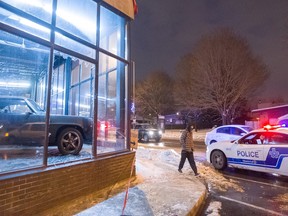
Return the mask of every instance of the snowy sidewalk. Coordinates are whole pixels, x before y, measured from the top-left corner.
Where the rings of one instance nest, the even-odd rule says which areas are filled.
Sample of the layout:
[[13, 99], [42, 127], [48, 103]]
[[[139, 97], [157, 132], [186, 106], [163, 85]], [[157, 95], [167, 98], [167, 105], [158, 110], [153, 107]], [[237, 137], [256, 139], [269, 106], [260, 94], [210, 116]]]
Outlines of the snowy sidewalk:
[[[177, 170], [178, 164], [181, 156], [173, 150], [153, 149], [139, 147], [136, 153], [136, 171], [138, 180], [132, 184], [135, 186], [130, 188], [127, 204], [123, 215], [140, 216], [174, 216], [195, 215], [205, 200], [207, 192], [205, 185], [209, 188], [213, 188], [223, 192], [232, 189], [241, 193], [244, 191], [237, 181], [225, 178], [222, 174], [213, 168], [209, 163], [195, 161], [201, 177], [195, 177], [187, 161], [184, 166], [182, 175]], [[77, 214], [77, 216], [121, 216], [124, 201], [125, 193], [121, 192], [98, 204]], [[206, 211], [207, 215], [219, 215], [218, 209], [221, 209], [221, 202], [213, 202]]]
[[[136, 152], [136, 172], [137, 176], [133, 178], [129, 190], [127, 204], [125, 210], [122, 215], [122, 211], [125, 195], [125, 190], [127, 187], [127, 181], [115, 185], [107, 190], [100, 191], [100, 198], [98, 193], [83, 197], [70, 202], [65, 205], [60, 205], [56, 208], [39, 215], [40, 216], [57, 216], [55, 215], [68, 216], [74, 215], [81, 216], [119, 216], [123, 215], [130, 216], [174, 216], [195, 215], [206, 197], [207, 190], [205, 185], [209, 188], [213, 188], [222, 191], [232, 189], [238, 192], [243, 192], [242, 188], [236, 180], [227, 179], [210, 165], [204, 161], [196, 161], [197, 167], [201, 177], [195, 177], [187, 160], [184, 166], [182, 174], [177, 171], [180, 158], [180, 154], [171, 149], [156, 149], [139, 147]], [[218, 211], [221, 207], [221, 202], [213, 202], [211, 207], [208, 208], [205, 213], [213, 215], [219, 215]], [[207, 131], [203, 130], [194, 133], [194, 140], [203, 141]], [[174, 132], [170, 131], [170, 137], [178, 138], [180, 130]]]
[[[136, 151], [136, 177], [133, 178], [128, 193], [128, 198], [125, 210], [122, 215], [125, 194], [125, 190], [127, 186], [127, 181], [118, 184], [100, 192], [100, 198], [98, 194], [94, 194], [80, 198], [63, 206], [58, 207], [41, 215], [49, 216], [56, 215], [68, 216], [72, 215], [83, 216], [119, 216], [123, 215], [130, 216], [173, 216], [196, 215], [205, 200], [207, 193], [205, 185], [207, 182], [211, 185], [219, 185], [223, 188], [230, 184], [212, 168], [200, 162], [196, 162], [200, 177], [195, 177], [187, 160], [184, 166], [183, 173], [178, 173], [178, 166], [180, 159], [180, 154], [171, 149], [156, 149], [140, 147]], [[179, 139], [181, 134], [181, 130], [166, 130], [163, 135], [163, 139]], [[199, 130], [193, 133], [194, 140], [203, 141], [207, 130]]]
[[[184, 167], [182, 174], [177, 171], [178, 164], [181, 156], [176, 152], [172, 150], [160, 150], [145, 148], [139, 148], [136, 153], [136, 173], [143, 178], [142, 183], [139, 184], [129, 189], [129, 194], [124, 214], [126, 215], [141, 216], [169, 216], [196, 215], [203, 201], [205, 200], [207, 191], [204, 185], [192, 172], [187, 161]], [[94, 215], [101, 216], [118, 216], [122, 215], [122, 209], [124, 201], [125, 192], [123, 192], [76, 215], [78, 216], [90, 216]]]

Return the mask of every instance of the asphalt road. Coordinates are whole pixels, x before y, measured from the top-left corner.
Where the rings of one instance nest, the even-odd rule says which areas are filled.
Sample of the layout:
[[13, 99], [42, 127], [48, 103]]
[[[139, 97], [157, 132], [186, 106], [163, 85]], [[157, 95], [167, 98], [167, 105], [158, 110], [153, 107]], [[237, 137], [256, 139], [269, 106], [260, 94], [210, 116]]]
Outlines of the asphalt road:
[[279, 215], [288, 215], [288, 210], [287, 206], [288, 200], [282, 202], [282, 200], [276, 200], [284, 195], [287, 196], [288, 192], [288, 177], [275, 176], [258, 172], [249, 171], [229, 168], [222, 173], [228, 179], [237, 181], [239, 185], [241, 185], [244, 190], [243, 194], [234, 190], [229, 190], [225, 192], [218, 191], [217, 189], [213, 188], [209, 191], [209, 196], [207, 200], [203, 211], [202, 216], [210, 214], [207, 210], [208, 206], [213, 202], [221, 202], [221, 208], [219, 212], [220, 215], [231, 215], [235, 216], [252, 215], [262, 216]]
[[[280, 199], [281, 195], [287, 197], [288, 195], [288, 177], [278, 176], [274, 176], [270, 174], [230, 168], [229, 168], [222, 172], [224, 176], [228, 179], [236, 181], [244, 190], [244, 192], [238, 192], [232, 189], [225, 192], [221, 192], [215, 188], [209, 188], [209, 194], [202, 212], [201, 216], [212, 215], [231, 216], [229, 215], [238, 216], [249, 216], [258, 215], [256, 216], [288, 215], [288, 197], [286, 200]], [[162, 142], [156, 143], [139, 143], [140, 146], [148, 146], [151, 148], [173, 148], [175, 151], [180, 152], [181, 148], [178, 140], [162, 140]], [[206, 160], [205, 153], [206, 149], [204, 142], [195, 142], [195, 149], [194, 154], [197, 161], [201, 162]], [[207, 210], [212, 203], [217, 203], [221, 205], [217, 214]]]

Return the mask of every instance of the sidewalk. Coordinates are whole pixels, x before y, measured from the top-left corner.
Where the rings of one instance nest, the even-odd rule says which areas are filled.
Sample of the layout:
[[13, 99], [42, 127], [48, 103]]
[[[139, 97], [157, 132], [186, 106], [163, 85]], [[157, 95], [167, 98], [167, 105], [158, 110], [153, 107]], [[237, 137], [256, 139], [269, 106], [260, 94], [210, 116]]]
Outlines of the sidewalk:
[[[162, 150], [139, 148], [137, 151], [136, 172], [144, 181], [129, 189], [127, 204], [123, 215], [144, 216], [173, 216], [196, 215], [199, 211], [206, 197], [206, 189], [204, 185], [201, 181], [201, 177], [195, 177], [186, 161], [182, 174], [177, 171], [178, 163], [180, 159], [180, 155], [172, 150]], [[83, 211], [77, 214], [77, 216], [108, 216], [118, 216], [122, 215], [122, 210], [125, 196], [125, 192], [123, 192], [109, 199]]]
[[[206, 167], [196, 162], [200, 176], [195, 177], [187, 160], [184, 166], [183, 173], [178, 173], [178, 164], [180, 160], [180, 154], [171, 149], [167, 150], [161, 149], [155, 149], [139, 147], [136, 151], [136, 177], [133, 178], [128, 193], [128, 197], [125, 210], [122, 214], [128, 181], [120, 184], [101, 192], [101, 198], [94, 199], [98, 196], [87, 196], [69, 203], [64, 206], [59, 206], [54, 209], [41, 214], [41, 216], [54, 215], [68, 216], [72, 215], [83, 216], [119, 216], [124, 215], [139, 216], [174, 216], [197, 215], [207, 195], [207, 191], [205, 186], [206, 176], [216, 176], [208, 171]], [[178, 139], [180, 135], [180, 130], [166, 131], [163, 138], [174, 139]], [[194, 133], [194, 139], [203, 140], [206, 131]]]

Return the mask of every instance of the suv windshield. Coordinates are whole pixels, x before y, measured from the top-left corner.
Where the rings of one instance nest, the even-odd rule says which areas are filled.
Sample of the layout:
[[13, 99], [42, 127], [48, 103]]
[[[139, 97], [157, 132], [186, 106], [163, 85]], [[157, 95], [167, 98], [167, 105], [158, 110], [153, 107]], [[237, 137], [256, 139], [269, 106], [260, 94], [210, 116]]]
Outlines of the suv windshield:
[[155, 128], [153, 125], [145, 124], [137, 124], [137, 126], [136, 124], [134, 128], [137, 129], [157, 129], [156, 125]]
[[44, 112], [43, 108], [42, 110], [41, 108], [36, 102], [30, 99], [27, 99], [32, 107], [32, 109], [36, 111], [37, 112]]

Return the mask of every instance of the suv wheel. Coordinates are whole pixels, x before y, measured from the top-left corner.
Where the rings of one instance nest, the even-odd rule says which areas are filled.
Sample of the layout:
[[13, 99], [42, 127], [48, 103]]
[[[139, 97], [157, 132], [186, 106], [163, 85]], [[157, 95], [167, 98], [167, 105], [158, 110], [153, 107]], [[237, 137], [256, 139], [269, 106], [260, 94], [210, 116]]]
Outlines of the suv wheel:
[[71, 128], [66, 128], [60, 133], [57, 139], [57, 143], [58, 149], [60, 152], [60, 153], [64, 155], [71, 154], [77, 155], [81, 151], [83, 144], [83, 139], [82, 135], [77, 129]]
[[147, 134], [146, 134], [143, 136], [144, 142], [149, 142], [149, 138]]
[[158, 142], [159, 142], [161, 138], [156, 138], [155, 141]]

